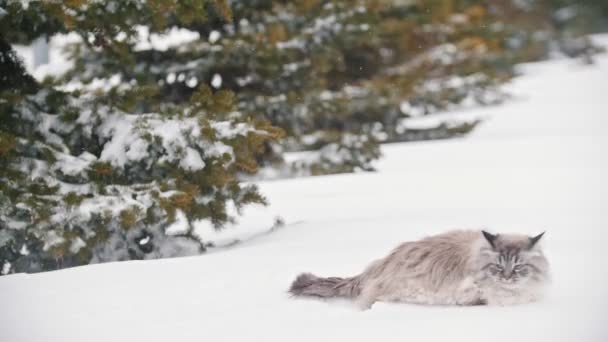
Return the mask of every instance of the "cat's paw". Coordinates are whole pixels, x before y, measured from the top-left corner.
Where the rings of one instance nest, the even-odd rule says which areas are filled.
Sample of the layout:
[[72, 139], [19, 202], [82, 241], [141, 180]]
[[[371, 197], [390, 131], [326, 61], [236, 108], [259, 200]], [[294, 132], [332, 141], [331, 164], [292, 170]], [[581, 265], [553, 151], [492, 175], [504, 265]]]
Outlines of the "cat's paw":
[[487, 299], [479, 298], [468, 304], [472, 306], [488, 305]]
[[360, 311], [365, 311], [369, 310], [373, 306], [374, 302], [375, 301], [363, 300], [357, 300], [355, 304]]

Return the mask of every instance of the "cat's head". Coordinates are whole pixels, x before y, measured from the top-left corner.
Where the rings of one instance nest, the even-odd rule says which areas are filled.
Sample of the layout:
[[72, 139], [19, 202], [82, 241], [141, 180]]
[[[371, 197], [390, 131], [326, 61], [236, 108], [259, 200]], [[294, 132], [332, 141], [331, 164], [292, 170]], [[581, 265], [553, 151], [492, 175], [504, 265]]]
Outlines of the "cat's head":
[[548, 270], [548, 263], [544, 255], [541, 250], [539, 242], [544, 233], [531, 237], [525, 235], [513, 234], [492, 234], [482, 230], [484, 241], [487, 245], [482, 248], [482, 260], [481, 267], [484, 274], [498, 282], [509, 283], [517, 283], [530, 280], [535, 281], [541, 281], [546, 278]]

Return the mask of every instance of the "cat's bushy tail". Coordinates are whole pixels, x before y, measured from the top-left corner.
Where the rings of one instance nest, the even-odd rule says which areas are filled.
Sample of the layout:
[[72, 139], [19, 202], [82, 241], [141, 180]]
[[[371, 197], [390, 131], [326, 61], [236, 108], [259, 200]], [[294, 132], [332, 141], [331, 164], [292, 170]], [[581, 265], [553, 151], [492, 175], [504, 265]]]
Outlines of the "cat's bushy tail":
[[360, 285], [358, 277], [347, 278], [331, 277], [326, 278], [318, 277], [310, 273], [302, 273], [293, 282], [289, 290], [290, 293], [295, 296], [305, 296], [325, 298], [341, 297], [352, 298], [357, 297], [360, 292]]

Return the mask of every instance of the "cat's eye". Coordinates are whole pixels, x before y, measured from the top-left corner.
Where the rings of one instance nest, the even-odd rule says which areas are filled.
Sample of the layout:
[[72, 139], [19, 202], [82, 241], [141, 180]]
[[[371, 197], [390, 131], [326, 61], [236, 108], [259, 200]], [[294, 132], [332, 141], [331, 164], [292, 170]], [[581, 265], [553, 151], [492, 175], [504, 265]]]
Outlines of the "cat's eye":
[[490, 268], [489, 266], [489, 270], [492, 275], [495, 275], [501, 272], [502, 272], [503, 268], [501, 265], [497, 264], [492, 264]]
[[521, 276], [525, 276], [528, 274], [528, 270], [526, 266], [525, 268], [525, 265], [516, 265], [513, 269], [515, 273], [519, 274]]

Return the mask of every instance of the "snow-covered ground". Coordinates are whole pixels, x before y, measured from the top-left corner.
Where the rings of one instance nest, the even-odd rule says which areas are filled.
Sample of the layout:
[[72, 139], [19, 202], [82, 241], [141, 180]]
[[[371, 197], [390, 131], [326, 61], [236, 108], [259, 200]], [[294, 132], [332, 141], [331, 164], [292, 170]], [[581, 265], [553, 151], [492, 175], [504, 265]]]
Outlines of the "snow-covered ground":
[[[260, 185], [273, 204], [268, 208], [249, 208], [239, 226], [226, 234], [249, 235], [268, 227], [276, 214], [286, 218], [286, 227], [227, 249], [220, 249], [198, 257], [102, 264], [32, 275], [20, 274], [0, 277], [0, 342], [29, 341], [341, 341], [608, 341], [608, 183], [605, 179], [608, 171], [608, 54], [599, 57], [595, 66], [583, 66], [572, 60], [558, 60], [522, 66], [524, 74], [508, 87], [516, 99], [500, 107], [474, 109], [461, 114], [488, 118], [471, 136], [460, 140], [389, 145], [384, 147], [385, 158], [378, 162], [379, 172], [275, 181]], [[509, 307], [436, 307], [378, 303], [363, 313], [347, 302], [326, 302], [288, 298], [286, 290], [297, 273], [308, 270], [322, 276], [346, 276], [360, 272], [371, 260], [381, 257], [400, 242], [455, 228], [485, 228], [496, 232], [517, 231], [531, 234], [546, 230], [545, 249], [552, 265], [553, 283], [546, 299], [540, 303]], [[607, 44], [608, 37], [596, 37]]]

